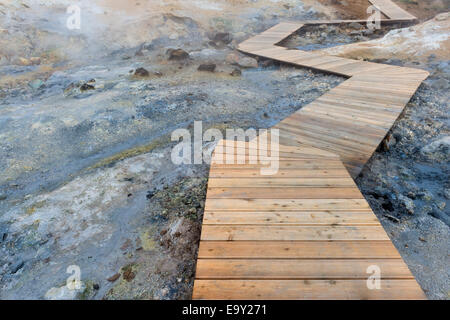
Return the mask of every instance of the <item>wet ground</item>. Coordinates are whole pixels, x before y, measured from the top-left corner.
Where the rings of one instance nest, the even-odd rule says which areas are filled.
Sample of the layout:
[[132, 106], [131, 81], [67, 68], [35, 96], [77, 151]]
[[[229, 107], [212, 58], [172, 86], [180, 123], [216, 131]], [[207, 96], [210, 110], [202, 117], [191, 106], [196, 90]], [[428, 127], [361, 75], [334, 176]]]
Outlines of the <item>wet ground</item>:
[[[75, 33], [62, 28], [67, 17], [64, 3], [35, 5], [39, 2], [0, 6], [1, 21], [0, 102], [0, 298], [159, 299], [190, 299], [206, 185], [208, 165], [175, 165], [169, 160], [174, 143], [170, 141], [170, 133], [177, 128], [192, 128], [193, 120], [203, 120], [203, 128], [268, 128], [341, 82], [342, 78], [260, 60], [253, 60], [237, 53], [234, 48], [238, 42], [285, 18], [304, 19], [325, 18], [319, 7], [302, 6], [298, 1], [244, 3], [239, 9], [226, 3], [197, 1], [189, 6], [184, 2], [172, 1], [160, 6], [152, 2], [122, 8], [120, 1], [85, 2], [84, 27]], [[448, 66], [439, 59], [431, 60], [425, 65], [435, 73], [419, 90], [391, 134], [394, 138], [376, 153], [358, 180], [358, 184], [385, 226], [397, 247], [430, 298], [447, 299], [449, 290], [448, 263], [448, 141]], [[292, 42], [293, 46], [315, 49], [377, 36], [359, 30], [350, 28], [311, 30], [308, 41]], [[66, 290], [67, 268], [71, 265], [80, 266], [82, 286], [79, 290]], [[214, 72], [198, 71], [200, 64], [215, 65]], [[205, 144], [203, 148], [211, 150], [212, 144]]]

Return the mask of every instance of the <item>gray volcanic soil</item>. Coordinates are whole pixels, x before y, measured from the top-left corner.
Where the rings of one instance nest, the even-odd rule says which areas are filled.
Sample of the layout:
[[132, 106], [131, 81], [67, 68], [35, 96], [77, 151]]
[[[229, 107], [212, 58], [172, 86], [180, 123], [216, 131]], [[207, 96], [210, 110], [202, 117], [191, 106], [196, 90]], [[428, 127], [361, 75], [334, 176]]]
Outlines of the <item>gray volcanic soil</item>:
[[[39, 299], [190, 299], [207, 179], [208, 165], [174, 165], [169, 158], [175, 142], [170, 141], [170, 133], [177, 128], [192, 128], [193, 120], [204, 120], [203, 128], [267, 128], [318, 97], [345, 79], [339, 77], [312, 72], [263, 60], [257, 61], [236, 53], [235, 46], [242, 40], [286, 18], [294, 20], [324, 18], [320, 7], [303, 6], [297, 1], [244, 3], [236, 5], [206, 1], [190, 2], [166, 1], [166, 6], [146, 8], [144, 4], [122, 8], [121, 1], [82, 1], [85, 27], [75, 34], [59, 26], [64, 23], [66, 3], [24, 2], [25, 6], [7, 1], [0, 8], [0, 25], [0, 298]], [[409, 266], [430, 298], [447, 299], [449, 290], [448, 259], [449, 246], [448, 211], [448, 140], [439, 140], [448, 136], [448, 81], [448, 64], [431, 60], [425, 67], [437, 72], [419, 90], [392, 131], [392, 139], [374, 155], [357, 182]], [[69, 265], [79, 265], [83, 284], [80, 290], [67, 291], [65, 284]], [[348, 43], [369, 35], [352, 34], [338, 28], [328, 43]], [[215, 72], [198, 71], [199, 64], [216, 64]], [[190, 56], [176, 58], [170, 49], [182, 48]], [[310, 45], [328, 40], [310, 36]], [[143, 66], [149, 74], [134, 74]], [[211, 151], [213, 144], [205, 144], [204, 148]]]

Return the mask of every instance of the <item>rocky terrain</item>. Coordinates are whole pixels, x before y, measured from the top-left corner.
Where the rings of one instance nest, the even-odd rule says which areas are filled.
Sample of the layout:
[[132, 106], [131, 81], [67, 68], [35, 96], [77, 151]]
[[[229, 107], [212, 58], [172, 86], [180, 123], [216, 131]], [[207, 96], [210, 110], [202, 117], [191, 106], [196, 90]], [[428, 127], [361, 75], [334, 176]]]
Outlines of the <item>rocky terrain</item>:
[[[190, 299], [207, 179], [208, 165], [174, 165], [169, 159], [174, 143], [169, 134], [178, 127], [192, 129], [193, 120], [203, 121], [203, 128], [267, 128], [318, 97], [345, 79], [241, 55], [234, 49], [240, 41], [282, 20], [327, 19], [353, 14], [322, 1], [131, 1], [79, 1], [82, 17], [79, 31], [66, 28], [67, 8], [72, 1], [1, 1], [0, 9], [0, 298], [57, 299]], [[320, 26], [288, 39], [285, 45], [310, 50], [343, 50], [333, 54], [394, 64], [404, 64], [430, 70], [433, 74], [419, 89], [386, 140], [356, 181], [429, 298], [449, 299], [449, 156], [448, 87], [449, 74], [448, 37], [450, 33], [447, 14], [417, 26], [392, 26], [370, 33], [362, 25], [340, 26]], [[66, 290], [67, 268], [72, 265], [80, 266], [82, 286], [77, 290]], [[375, 45], [362, 45], [365, 49], [348, 44], [357, 41], [374, 41]], [[417, 45], [432, 42], [426, 36], [433, 36], [434, 46]], [[211, 150], [212, 144], [204, 144], [205, 150]], [[343, 48], [327, 48], [347, 43]]]

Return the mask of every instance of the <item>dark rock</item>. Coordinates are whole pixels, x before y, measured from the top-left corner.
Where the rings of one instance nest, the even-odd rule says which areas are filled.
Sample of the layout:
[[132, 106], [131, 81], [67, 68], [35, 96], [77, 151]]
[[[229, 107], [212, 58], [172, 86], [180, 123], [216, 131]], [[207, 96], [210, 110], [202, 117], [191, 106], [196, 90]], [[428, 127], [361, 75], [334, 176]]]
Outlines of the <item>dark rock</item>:
[[391, 134], [390, 135], [389, 133], [383, 141], [382, 146], [384, 151], [389, 151], [390, 148], [394, 145], [395, 145], [396, 141], [395, 137]]
[[391, 212], [395, 210], [394, 209], [392, 202], [389, 200], [388, 200], [382, 204], [382, 207], [383, 209]]
[[189, 57], [189, 53], [188, 53], [182, 49], [169, 49], [168, 48], [167, 53], [169, 57], [169, 60], [184, 60], [188, 58]]
[[93, 284], [93, 289], [95, 290], [99, 290], [100, 287], [99, 284]]
[[140, 67], [141, 68], [137, 68], [134, 73], [135, 76], [143, 77], [147, 77], [149, 76], [149, 72], [144, 68]]
[[123, 274], [123, 278], [128, 282], [132, 281], [135, 277], [136, 275], [132, 270], [131, 268], [127, 268], [124, 272]]
[[152, 191], [148, 191], [146, 197], [146, 198], [150, 200], [154, 195], [155, 193]]
[[232, 40], [232, 37], [230, 33], [222, 32], [216, 33], [213, 39], [216, 42], [221, 42], [225, 44], [229, 44]]
[[7, 198], [8, 197], [4, 194], [0, 194], [0, 201], [6, 200]]
[[19, 271], [19, 270], [23, 268], [24, 264], [24, 261], [20, 260], [22, 261], [20, 261], [16, 263], [11, 266], [11, 273], [14, 274]]
[[263, 59], [260, 63], [261, 67], [265, 68], [272, 67], [274, 65], [274, 61], [269, 59]]
[[384, 214], [383, 216], [396, 223], [399, 223], [400, 221], [399, 219], [393, 216], [388, 214]]
[[435, 218], [440, 220], [444, 222], [448, 226], [450, 226], [450, 217], [446, 214], [445, 213], [440, 211], [436, 209], [429, 213], [429, 214]]
[[242, 75], [242, 71], [240, 69], [236, 68], [229, 74], [232, 76], [240, 76]]
[[123, 245], [119, 248], [123, 251], [127, 250], [132, 244], [132, 241], [130, 239], [126, 239], [126, 241], [122, 244]]
[[202, 64], [198, 67], [198, 71], [214, 72], [215, 68], [216, 68], [216, 64]]
[[107, 281], [111, 282], [115, 282], [120, 276], [120, 273], [117, 273], [112, 276], [108, 278], [107, 277]]
[[80, 91], [94, 90], [96, 88], [92, 85], [87, 83], [83, 83], [80, 87]]

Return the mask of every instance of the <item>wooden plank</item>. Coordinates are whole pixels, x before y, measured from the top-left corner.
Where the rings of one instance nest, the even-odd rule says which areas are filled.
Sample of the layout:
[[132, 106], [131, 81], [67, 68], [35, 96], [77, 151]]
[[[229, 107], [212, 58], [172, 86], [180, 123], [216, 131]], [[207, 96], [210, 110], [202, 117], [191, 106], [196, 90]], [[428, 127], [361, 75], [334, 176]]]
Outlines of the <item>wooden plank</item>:
[[368, 203], [363, 199], [211, 199], [207, 198], [205, 204], [205, 210], [219, 210], [242, 211], [272, 211], [276, 210], [281, 211], [316, 210], [322, 211], [329, 210], [353, 210], [370, 209]]
[[389, 239], [385, 241], [200, 241], [198, 257], [200, 259], [218, 258], [227, 259], [249, 258], [266, 259], [337, 259], [397, 259], [401, 257]]
[[213, 199], [295, 199], [333, 199], [337, 198], [342, 199], [364, 199], [364, 198], [358, 188], [354, 187], [347, 188], [343, 187], [339, 188], [331, 187], [301, 188], [293, 187], [260, 187], [256, 188], [246, 187], [242, 188], [238, 187], [228, 187], [214, 188], [208, 187], [208, 198]]
[[[326, 178], [349, 178], [348, 172], [344, 169], [331, 169], [327, 170], [305, 169], [298, 169], [278, 168], [277, 172], [270, 176], [274, 178], [282, 177], [299, 178], [313, 178], [317, 177]], [[210, 171], [210, 178], [242, 178], [263, 177], [260, 168], [255, 168], [235, 169], [227, 167], [214, 167], [214, 169]]]
[[[336, 159], [329, 160], [327, 159], [299, 159], [287, 160], [279, 159], [279, 168], [288, 169], [313, 169], [320, 170], [325, 167], [328, 169], [343, 169], [345, 168], [341, 161]], [[263, 165], [259, 163], [257, 164], [216, 164], [212, 163], [211, 166], [213, 168], [227, 168], [240, 169], [261, 168]]]
[[380, 269], [381, 279], [414, 279], [405, 263], [400, 259], [377, 259], [375, 260], [365, 259], [271, 259], [199, 259], [197, 265], [196, 278], [201, 279], [310, 279], [367, 279], [373, 271], [368, 273], [368, 268], [375, 266]]
[[236, 241], [249, 240], [265, 241], [269, 240], [274, 241], [306, 240], [310, 241], [325, 240], [364, 240], [368, 241], [375, 240], [389, 240], [382, 226], [297, 226], [285, 225], [281, 226], [267, 225], [204, 225], [202, 228], [201, 240], [207, 240], [211, 241], [220, 240]]
[[241, 178], [237, 179], [231, 178], [211, 178], [208, 182], [208, 187], [212, 188], [229, 187], [255, 187], [253, 188], [270, 186], [277, 187], [295, 187], [299, 188], [301, 187], [308, 188], [333, 187], [337, 188], [344, 187], [356, 187], [355, 183], [350, 177], [346, 178], [320, 178], [316, 177], [310, 178], [295, 178], [289, 177], [285, 178], [262, 177], [258, 178]]
[[416, 19], [416, 17], [410, 14], [395, 4], [390, 0], [369, 0], [369, 2], [378, 7], [382, 13], [392, 19], [405, 19], [412, 20]]
[[232, 300], [259, 299], [268, 300], [287, 299], [291, 300], [310, 299], [348, 299], [353, 300], [360, 299], [364, 300], [371, 299], [425, 299], [425, 297], [415, 280], [411, 279], [393, 280], [382, 280], [381, 285], [381, 289], [368, 289], [366, 280], [203, 280], [199, 279], [194, 282], [193, 299], [217, 299]]
[[285, 224], [296, 225], [380, 225], [378, 220], [371, 210], [349, 211], [307, 211], [285, 212], [241, 212], [219, 211], [204, 211], [203, 225], [216, 224], [225, 224], [254, 225], [258, 224], [265, 225]]

